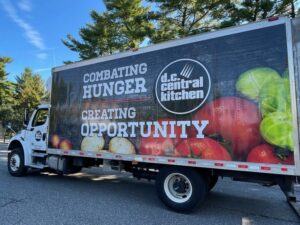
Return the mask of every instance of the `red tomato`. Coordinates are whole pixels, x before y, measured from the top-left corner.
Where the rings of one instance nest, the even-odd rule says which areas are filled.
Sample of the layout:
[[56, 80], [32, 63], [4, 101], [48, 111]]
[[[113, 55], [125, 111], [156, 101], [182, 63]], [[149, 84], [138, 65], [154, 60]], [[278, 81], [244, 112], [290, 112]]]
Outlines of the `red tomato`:
[[140, 154], [145, 155], [163, 156], [166, 155], [173, 156], [174, 154], [174, 149], [175, 147], [174, 142], [172, 139], [168, 138], [154, 138], [148, 137], [150, 138], [142, 138], [139, 145], [139, 150]]
[[186, 157], [191, 155], [198, 158], [210, 160], [225, 160], [230, 161], [231, 157], [227, 150], [220, 144], [212, 139], [210, 138], [196, 139], [198, 138], [190, 138], [187, 140], [185, 140], [181, 142], [177, 145], [176, 150], [175, 149], [176, 156]]
[[262, 163], [273, 164], [277, 164], [281, 163], [281, 161], [279, 157], [273, 152], [273, 148], [271, 145], [265, 144], [261, 144], [252, 149], [249, 154], [247, 158], [247, 162]]
[[[232, 151], [233, 155], [236, 160], [245, 160], [248, 153], [253, 147], [258, 145], [261, 141], [261, 137], [259, 129], [259, 126], [261, 119], [260, 113], [256, 104], [244, 99], [236, 97], [222, 97], [211, 102], [207, 104], [196, 113], [193, 117], [194, 120], [208, 120], [209, 122], [208, 126], [204, 130], [204, 134], [209, 135], [217, 134], [221, 135], [226, 143], [229, 142], [229, 145]], [[191, 134], [195, 136], [195, 131], [192, 127]]]
[[184, 140], [180, 142], [179, 142], [177, 146], [176, 147], [175, 152], [175, 156], [180, 157], [191, 157], [191, 152], [192, 154], [191, 149], [189, 143], [189, 141], [188, 140]]
[[[176, 144], [181, 140], [180, 137], [181, 131], [180, 127], [174, 126], [174, 131], [173, 131], [176, 136], [175, 138], [168, 138], [168, 137], [171, 133], [171, 129], [169, 125], [167, 129], [167, 138], [159, 137], [157, 138], [153, 137], [154, 131], [154, 127], [152, 127], [150, 136], [148, 137], [142, 137], [140, 140], [139, 146], [139, 150], [140, 154], [145, 155], [149, 155], [162, 156], [166, 155], [167, 156], [174, 156], [174, 152]], [[163, 121], [175, 121], [167, 118], [159, 119], [158, 120], [158, 121], [161, 125]]]
[[68, 150], [72, 149], [72, 144], [70, 140], [66, 139], [64, 139], [64, 140], [60, 142], [59, 147], [59, 148], [64, 150]]

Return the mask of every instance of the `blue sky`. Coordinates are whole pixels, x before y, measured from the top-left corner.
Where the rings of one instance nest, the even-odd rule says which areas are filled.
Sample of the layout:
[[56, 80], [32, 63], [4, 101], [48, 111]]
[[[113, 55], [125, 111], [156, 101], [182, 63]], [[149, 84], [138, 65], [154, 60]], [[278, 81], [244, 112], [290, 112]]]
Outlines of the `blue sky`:
[[[66, 38], [66, 34], [71, 34], [78, 39], [79, 37], [78, 32], [80, 27], [91, 21], [89, 14], [92, 9], [102, 12], [106, 9], [101, 0], [23, 0], [0, 0], [0, 26], [1, 30], [0, 41], [0, 56], [8, 56], [13, 58], [13, 62], [6, 67], [9, 74], [8, 79], [14, 81], [16, 76], [23, 72], [25, 67], [30, 67], [35, 73], [39, 73], [46, 82], [51, 74], [51, 68], [61, 65], [68, 60], [74, 61], [79, 60], [77, 53], [71, 51], [63, 44], [61, 40]], [[300, 3], [298, 2], [297, 9]]]
[[7, 65], [7, 71], [9, 74], [8, 79], [14, 81], [16, 75], [20, 75], [24, 70], [25, 67], [29, 67], [35, 72], [40, 74], [46, 82], [50, 76], [52, 67], [62, 65], [64, 61], [70, 60], [75, 61], [79, 59], [77, 53], [71, 51], [63, 44], [61, 40], [66, 38], [66, 34], [71, 34], [77, 38], [79, 37], [78, 32], [80, 27], [91, 21], [89, 14], [93, 8], [99, 12], [105, 11], [105, 7], [101, 0], [52, 0], [48, 1], [44, 0], [0, 0], [0, 24], [1, 32], [0, 56], [8, 56], [13, 58], [13, 62]]

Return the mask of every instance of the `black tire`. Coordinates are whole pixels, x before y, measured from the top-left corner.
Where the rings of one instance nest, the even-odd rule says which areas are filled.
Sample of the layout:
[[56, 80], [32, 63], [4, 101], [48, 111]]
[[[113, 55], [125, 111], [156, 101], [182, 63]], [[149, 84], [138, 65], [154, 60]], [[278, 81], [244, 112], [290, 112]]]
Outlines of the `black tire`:
[[218, 180], [218, 176], [211, 176], [209, 180], [209, 182], [208, 187], [210, 192], [212, 189], [213, 189], [216, 184]]
[[176, 167], [165, 167], [159, 171], [156, 180], [156, 187], [158, 195], [162, 202], [169, 208], [175, 211], [180, 212], [189, 212], [196, 208], [199, 204], [204, 202], [206, 196], [208, 191], [208, 185], [206, 179], [199, 173], [192, 168]]
[[26, 175], [27, 171], [27, 167], [24, 164], [24, 153], [22, 148], [14, 148], [8, 155], [8, 159], [7, 164], [9, 173], [13, 176], [19, 177], [22, 176]]

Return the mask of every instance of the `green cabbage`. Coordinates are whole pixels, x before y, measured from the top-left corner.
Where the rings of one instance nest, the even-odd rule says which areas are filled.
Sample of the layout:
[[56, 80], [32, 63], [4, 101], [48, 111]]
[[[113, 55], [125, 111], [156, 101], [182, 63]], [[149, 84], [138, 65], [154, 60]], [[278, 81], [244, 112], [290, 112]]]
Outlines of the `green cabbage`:
[[283, 148], [287, 148], [292, 151], [293, 151], [292, 129], [292, 124], [291, 115], [290, 113], [280, 112], [275, 112], [267, 115], [262, 121], [260, 125], [260, 132], [263, 138], [269, 143], [277, 146]]
[[264, 67], [257, 67], [259, 68], [254, 68], [247, 71], [241, 74], [236, 84], [236, 89], [243, 95], [253, 100], [258, 101], [259, 95], [264, 85], [281, 79], [279, 74], [274, 70], [270, 68]]
[[264, 86], [260, 92], [259, 97], [259, 103], [261, 112], [263, 117], [273, 112], [285, 112], [291, 114], [291, 102], [290, 93], [289, 80], [285, 78], [280, 78], [282, 79], [276, 80], [274, 81], [264, 85]]

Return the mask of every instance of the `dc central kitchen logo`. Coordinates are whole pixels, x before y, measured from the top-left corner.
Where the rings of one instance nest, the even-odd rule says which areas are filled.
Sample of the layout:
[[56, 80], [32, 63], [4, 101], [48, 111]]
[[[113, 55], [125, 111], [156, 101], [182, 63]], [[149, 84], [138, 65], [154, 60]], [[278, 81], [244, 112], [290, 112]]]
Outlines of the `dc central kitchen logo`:
[[171, 113], [181, 115], [187, 114], [192, 112], [198, 109], [205, 101], [208, 96], [210, 91], [211, 83], [210, 76], [206, 68], [199, 62], [195, 60], [191, 59], [180, 59], [172, 62], [167, 65], [160, 73], [156, 81], [155, 91], [156, 97], [160, 105], [166, 110]]

